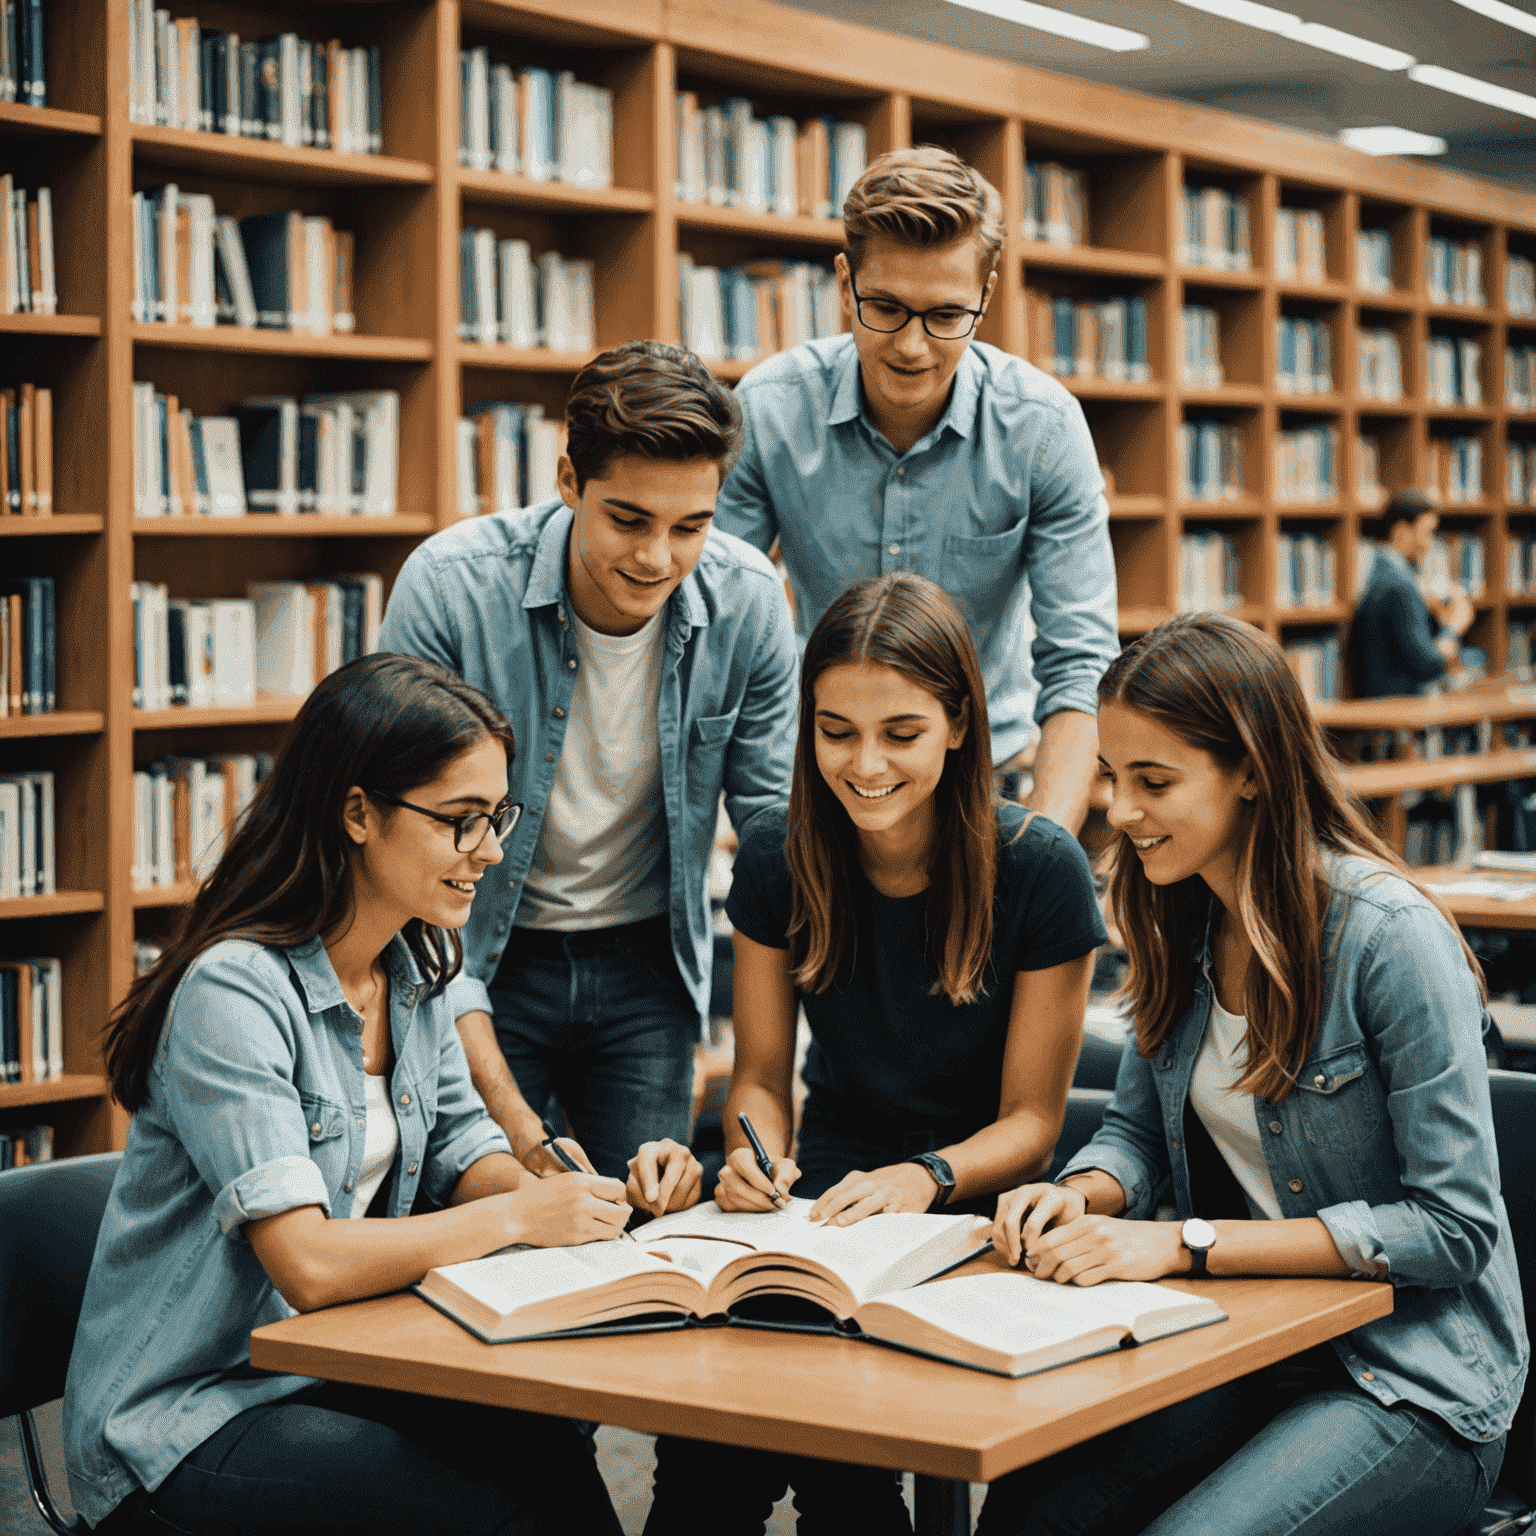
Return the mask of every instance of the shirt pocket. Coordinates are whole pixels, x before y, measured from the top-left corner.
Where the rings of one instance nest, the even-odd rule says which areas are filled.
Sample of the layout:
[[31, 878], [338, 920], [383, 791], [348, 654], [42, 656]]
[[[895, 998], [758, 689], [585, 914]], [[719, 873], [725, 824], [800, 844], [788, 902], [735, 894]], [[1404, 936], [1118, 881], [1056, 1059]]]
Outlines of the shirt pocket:
[[1320, 1150], [1342, 1152], [1356, 1150], [1374, 1135], [1385, 1117], [1385, 1102], [1381, 1084], [1363, 1043], [1353, 1043], [1307, 1061], [1298, 1079], [1300, 1121], [1308, 1141]]
[[309, 1156], [320, 1169], [328, 1190], [333, 1194], [340, 1189], [345, 1179], [350, 1153], [350, 1143], [346, 1133], [349, 1113], [346, 1108], [315, 1094], [301, 1091], [299, 1096], [309, 1142]]
[[1024, 520], [1013, 528], [997, 534], [976, 536], [948, 534], [943, 543], [942, 586], [959, 604], [973, 630], [996, 622], [1023, 575], [1022, 554], [1027, 524]]

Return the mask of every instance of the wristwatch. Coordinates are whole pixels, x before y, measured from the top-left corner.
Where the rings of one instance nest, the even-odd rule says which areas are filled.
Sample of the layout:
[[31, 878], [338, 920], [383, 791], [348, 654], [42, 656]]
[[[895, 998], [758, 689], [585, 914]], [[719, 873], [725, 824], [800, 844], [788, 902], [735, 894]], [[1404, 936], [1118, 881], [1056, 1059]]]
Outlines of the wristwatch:
[[950, 1166], [944, 1158], [933, 1152], [923, 1152], [906, 1160], [924, 1167], [937, 1184], [936, 1193], [928, 1208], [930, 1212], [939, 1210], [947, 1203], [956, 1185], [956, 1179]]
[[1217, 1234], [1212, 1224], [1200, 1218], [1192, 1218], [1183, 1222], [1181, 1228], [1181, 1243], [1192, 1255], [1192, 1275], [1203, 1276], [1208, 1275], [1207, 1254], [1217, 1241]]

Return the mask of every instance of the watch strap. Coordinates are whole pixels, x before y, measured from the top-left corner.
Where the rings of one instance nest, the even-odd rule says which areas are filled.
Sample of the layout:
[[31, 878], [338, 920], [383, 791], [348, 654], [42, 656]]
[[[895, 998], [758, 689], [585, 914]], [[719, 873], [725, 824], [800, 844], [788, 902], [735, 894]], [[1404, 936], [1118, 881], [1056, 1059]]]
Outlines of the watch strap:
[[1208, 1275], [1207, 1256], [1208, 1249], [1202, 1248], [1187, 1248], [1191, 1255], [1192, 1263], [1190, 1274], [1194, 1277], [1204, 1277]]
[[951, 1167], [945, 1159], [933, 1152], [924, 1152], [910, 1157], [907, 1161], [923, 1166], [935, 1180], [937, 1187], [934, 1198], [927, 1209], [931, 1212], [939, 1210], [945, 1206], [953, 1192], [956, 1181]]

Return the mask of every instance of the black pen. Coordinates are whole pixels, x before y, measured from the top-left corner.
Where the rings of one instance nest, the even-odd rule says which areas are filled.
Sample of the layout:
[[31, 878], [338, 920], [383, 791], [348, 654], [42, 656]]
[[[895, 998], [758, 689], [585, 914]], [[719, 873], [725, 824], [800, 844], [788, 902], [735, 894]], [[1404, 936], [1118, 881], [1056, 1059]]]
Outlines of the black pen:
[[[547, 1148], [571, 1172], [582, 1173], [587, 1172], [566, 1151], [559, 1143], [557, 1134], [546, 1119], [540, 1123], [546, 1132], [546, 1139], [540, 1146]], [[637, 1241], [627, 1228], [621, 1229], [620, 1235], [632, 1241]]]
[[[760, 1140], [746, 1112], [739, 1112], [738, 1121], [750, 1144], [758, 1167], [771, 1183], [773, 1182], [773, 1163]], [[785, 1199], [775, 1187], [772, 1192], [772, 1198], [776, 1207]]]

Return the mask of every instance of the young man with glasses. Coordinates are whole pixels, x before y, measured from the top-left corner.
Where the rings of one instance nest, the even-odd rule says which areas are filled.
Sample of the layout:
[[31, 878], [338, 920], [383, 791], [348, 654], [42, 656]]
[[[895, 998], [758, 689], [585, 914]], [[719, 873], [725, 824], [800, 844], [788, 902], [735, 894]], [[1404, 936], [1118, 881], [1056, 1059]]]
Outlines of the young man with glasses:
[[[557, 1100], [577, 1136], [564, 1144], [604, 1175], [624, 1178], [627, 1159], [645, 1142], [663, 1142], [630, 1180], [632, 1201], [655, 1211], [687, 1193], [693, 1052], [708, 1005], [713, 936], [706, 878], [722, 791], [735, 827], [788, 796], [796, 717], [796, 648], [785, 592], [763, 554], [711, 527], [719, 488], [740, 445], [740, 414], [733, 397], [688, 351], [654, 342], [632, 342], [599, 356], [575, 378], [567, 408], [568, 451], [558, 465], [559, 500], [467, 521], [431, 537], [407, 559], [390, 597], [379, 644], [444, 664], [487, 693], [514, 725], [509, 801], [494, 813], [506, 856], [480, 883], [464, 936], [464, 968], [448, 989], [475, 1085], [523, 1163], [541, 1176], [564, 1171], [542, 1124]], [[461, 828], [461, 838], [491, 835], [485, 824]]]
[[1022, 360], [973, 339], [995, 291], [1003, 234], [999, 194], [982, 176], [949, 151], [926, 147], [881, 155], [857, 182], [843, 207], [847, 250], [836, 258], [837, 280], [851, 334], [808, 343], [754, 367], [737, 389], [746, 417], [746, 446], [719, 498], [717, 524], [767, 551], [778, 541], [794, 592], [799, 633], [807, 637], [829, 603], [854, 580], [894, 570], [915, 570], [944, 586], [966, 614], [984, 664], [995, 761], [1009, 767], [1040, 731], [1030, 804], [1075, 832], [1083, 820], [1096, 767], [1096, 683], [1117, 650], [1115, 579], [1099, 462], [1082, 410], [1066, 389]]

